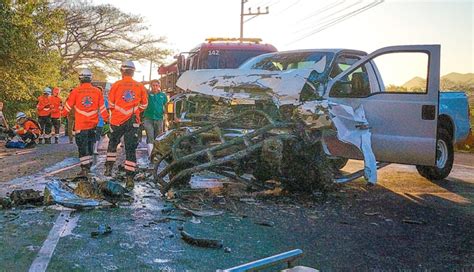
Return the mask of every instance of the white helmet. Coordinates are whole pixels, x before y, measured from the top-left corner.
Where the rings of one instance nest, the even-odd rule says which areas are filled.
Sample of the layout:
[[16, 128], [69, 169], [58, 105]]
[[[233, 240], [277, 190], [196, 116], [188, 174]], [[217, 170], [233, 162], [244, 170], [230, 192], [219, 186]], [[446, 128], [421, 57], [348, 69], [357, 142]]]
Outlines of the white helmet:
[[121, 70], [125, 70], [129, 69], [131, 70], [135, 70], [135, 66], [133, 62], [134, 61], [127, 60], [123, 62], [121, 66]]
[[80, 81], [87, 80], [91, 81], [92, 79], [92, 73], [90, 69], [85, 68], [84, 70], [83, 68], [79, 74], [79, 79]]
[[27, 115], [26, 114], [22, 112], [18, 112], [16, 115], [16, 119], [17, 121], [21, 118], [27, 118]]
[[46, 94], [51, 95], [52, 91], [49, 87], [45, 87], [43, 90], [43, 93]]

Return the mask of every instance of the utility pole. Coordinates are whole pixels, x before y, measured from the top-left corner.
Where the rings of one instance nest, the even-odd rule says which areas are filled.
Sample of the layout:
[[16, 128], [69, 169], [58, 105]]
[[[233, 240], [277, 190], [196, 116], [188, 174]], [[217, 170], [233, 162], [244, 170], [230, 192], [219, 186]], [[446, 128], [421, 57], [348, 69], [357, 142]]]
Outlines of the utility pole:
[[[267, 5], [266, 9], [265, 13], [260, 11], [260, 7], [257, 7], [257, 12], [252, 12], [250, 7], [248, 10], [248, 13], [244, 13], [244, 7], [248, 0], [241, 0], [241, 5], [240, 24], [240, 42], [243, 42], [243, 27], [244, 23], [260, 15], [264, 15], [269, 14], [269, 9]], [[251, 18], [245, 21], [244, 22], [244, 17], [246, 16], [252, 16]]]

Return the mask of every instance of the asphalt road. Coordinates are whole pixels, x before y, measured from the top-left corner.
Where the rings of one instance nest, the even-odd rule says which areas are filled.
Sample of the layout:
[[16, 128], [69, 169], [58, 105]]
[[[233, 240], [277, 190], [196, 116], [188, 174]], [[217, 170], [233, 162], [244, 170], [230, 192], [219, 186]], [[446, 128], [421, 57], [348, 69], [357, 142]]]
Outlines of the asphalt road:
[[[135, 202], [118, 208], [83, 211], [66, 211], [56, 206], [0, 211], [0, 271], [15, 271], [40, 270], [57, 271], [63, 270], [84, 271], [125, 270], [208, 271], [229, 267], [296, 248], [304, 250], [304, 256], [297, 264], [334, 271], [393, 270], [474, 270], [474, 156], [470, 154], [456, 154], [455, 166], [449, 179], [438, 182], [430, 182], [419, 176], [413, 166], [391, 165], [379, 171], [379, 184], [374, 187], [367, 187], [362, 180], [343, 185], [326, 199], [309, 199], [302, 196], [279, 196], [251, 201], [243, 200], [244, 196], [228, 198], [225, 203], [213, 201], [207, 207], [215, 211], [224, 211], [223, 215], [208, 217], [186, 217], [180, 209], [174, 209], [165, 214], [175, 203], [162, 200], [154, 187], [146, 183], [140, 183], [135, 191]], [[10, 163], [8, 167], [1, 170], [17, 178], [0, 181], [0, 193], [25, 185], [38, 189], [51, 178], [72, 176], [79, 170], [73, 166], [76, 161], [66, 158], [74, 156], [75, 150], [67, 143], [56, 146], [45, 146], [37, 149], [38, 154], [63, 153], [42, 160], [43, 170], [37, 168], [38, 157], [25, 158], [24, 154], [0, 154], [2, 161]], [[227, 250], [201, 248], [189, 245], [179, 238], [181, 228], [191, 233], [204, 237], [222, 239]], [[90, 234], [101, 222], [112, 226], [112, 233], [106, 237], [92, 238]], [[185, 222], [178, 221], [160, 222], [166, 216], [184, 218]], [[345, 170], [353, 170], [361, 167], [361, 162], [350, 162]], [[7, 168], [16, 169], [22, 164], [27, 165], [17, 175], [9, 173]], [[209, 194], [204, 196], [211, 200], [216, 197]], [[262, 226], [260, 222], [272, 222]], [[66, 171], [59, 170], [70, 165]]]

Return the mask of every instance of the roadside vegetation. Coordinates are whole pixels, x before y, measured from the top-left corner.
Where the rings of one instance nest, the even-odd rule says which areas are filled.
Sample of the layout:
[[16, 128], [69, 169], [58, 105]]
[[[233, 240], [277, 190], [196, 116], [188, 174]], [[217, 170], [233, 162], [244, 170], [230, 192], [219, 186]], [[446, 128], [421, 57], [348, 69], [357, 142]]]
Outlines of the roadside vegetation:
[[[5, 103], [4, 112], [8, 120], [13, 120], [14, 114], [18, 111], [22, 111], [34, 117], [37, 97], [41, 94], [41, 90], [46, 86], [57, 87], [67, 90], [76, 85], [77, 72], [78, 68], [86, 66], [92, 68], [95, 80], [105, 80], [107, 76], [113, 74], [111, 67], [116, 67], [117, 63], [125, 59], [144, 60], [151, 60], [160, 64], [169, 53], [165, 46], [165, 37], [155, 37], [149, 33], [148, 28], [142, 17], [136, 15], [125, 13], [110, 5], [93, 5], [89, 2], [78, 0], [68, 1], [26, 0], [24, 1], [0, 1], [0, 75], [0, 100]], [[67, 96], [67, 91], [62, 93]]]

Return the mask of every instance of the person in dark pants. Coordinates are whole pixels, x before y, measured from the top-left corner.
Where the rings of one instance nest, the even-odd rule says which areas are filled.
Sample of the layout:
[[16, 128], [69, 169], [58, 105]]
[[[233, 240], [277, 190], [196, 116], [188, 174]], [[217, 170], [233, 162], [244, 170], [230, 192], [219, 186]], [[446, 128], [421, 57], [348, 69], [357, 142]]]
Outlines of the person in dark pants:
[[55, 131], [51, 134], [54, 139], [56, 144], [59, 144], [59, 137], [61, 121], [61, 117], [62, 101], [60, 97], [59, 96], [60, 90], [58, 87], [54, 87], [52, 92], [52, 96], [49, 97], [51, 106], [51, 119], [52, 127]]
[[79, 157], [81, 165], [81, 171], [78, 176], [87, 176], [92, 165], [93, 157], [93, 146], [95, 142], [95, 132], [99, 119], [99, 113], [104, 120], [108, 120], [109, 116], [104, 104], [104, 100], [102, 92], [91, 84], [92, 78], [92, 72], [88, 69], [83, 69], [79, 75], [80, 85], [72, 90], [69, 96], [62, 112], [62, 116], [67, 116], [69, 112], [74, 108], [75, 110], [75, 125], [74, 129], [76, 133], [76, 143], [78, 147]]
[[49, 144], [51, 143], [50, 135], [51, 131], [51, 109], [50, 96], [52, 92], [50, 88], [46, 87], [43, 91], [43, 95], [38, 98], [37, 110], [38, 116], [38, 122], [41, 128], [42, 132], [39, 138], [39, 142]]
[[117, 157], [117, 147], [120, 142], [120, 138], [124, 136], [126, 158], [124, 165], [126, 173], [126, 187], [133, 190], [134, 184], [134, 178], [136, 170], [136, 150], [138, 143], [138, 132], [140, 124], [140, 113], [145, 110], [148, 104], [148, 100], [146, 90], [144, 86], [132, 78], [136, 67], [132, 61], [125, 61], [121, 67], [122, 79], [114, 83], [111, 87], [108, 100], [111, 113], [110, 127], [111, 129], [111, 135], [107, 151], [105, 175], [111, 177], [113, 166]]

